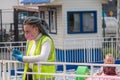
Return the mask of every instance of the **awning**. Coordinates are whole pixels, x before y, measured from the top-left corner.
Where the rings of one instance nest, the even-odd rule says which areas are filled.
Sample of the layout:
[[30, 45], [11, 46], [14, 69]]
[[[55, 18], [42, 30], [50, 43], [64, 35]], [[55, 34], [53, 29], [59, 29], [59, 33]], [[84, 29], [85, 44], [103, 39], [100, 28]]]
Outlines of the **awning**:
[[21, 3], [26, 4], [31, 4], [29, 3], [35, 4], [46, 3], [50, 3], [51, 0], [22, 0]]

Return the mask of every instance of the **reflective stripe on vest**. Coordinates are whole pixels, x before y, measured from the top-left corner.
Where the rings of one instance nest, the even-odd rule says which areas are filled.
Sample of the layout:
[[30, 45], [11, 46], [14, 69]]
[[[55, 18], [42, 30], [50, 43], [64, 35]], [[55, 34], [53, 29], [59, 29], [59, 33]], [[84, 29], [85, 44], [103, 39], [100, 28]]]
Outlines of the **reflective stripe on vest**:
[[[34, 50], [34, 55], [32, 56], [35, 56], [40, 55], [41, 49], [42, 44], [44, 44], [48, 39], [50, 41], [51, 47], [50, 54], [48, 58], [47, 62], [51, 62], [55, 61], [55, 49], [53, 41], [47, 36], [42, 36], [38, 41], [36, 47], [35, 52]], [[38, 65], [33, 65], [33, 72], [38, 72], [39, 69], [41, 71], [39, 72], [46, 73], [55, 73], [55, 66], [53, 65], [48, 65], [50, 66], [46, 65], [40, 65], [40, 67], [38, 70]], [[45, 75], [47, 76], [43, 75], [34, 74], [33, 76], [33, 80], [41, 78], [41, 79], [44, 78], [42, 79], [47, 78], [51, 78], [55, 76]], [[23, 80], [25, 80], [26, 76], [26, 73], [28, 69], [29, 65], [28, 63], [25, 63], [24, 72], [22, 79]], [[33, 43], [32, 39], [31, 41], [28, 42], [28, 47], [26, 56], [28, 56], [32, 47]]]

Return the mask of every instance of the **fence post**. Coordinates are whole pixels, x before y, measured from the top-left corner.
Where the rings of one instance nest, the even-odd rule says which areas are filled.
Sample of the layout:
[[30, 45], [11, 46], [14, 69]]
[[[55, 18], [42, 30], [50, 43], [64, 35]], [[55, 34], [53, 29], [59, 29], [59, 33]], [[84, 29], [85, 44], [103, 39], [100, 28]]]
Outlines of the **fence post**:
[[[63, 74], [64, 72], [63, 80], [66, 80], [66, 66], [68, 65], [64, 64], [63, 65]], [[66, 62], [65, 61], [65, 63], [66, 63]]]
[[2, 74], [2, 80], [7, 80], [6, 77], [7, 76], [6, 73], [6, 64], [5, 60], [2, 60], [3, 69]]
[[0, 59], [0, 72], [1, 70], [0, 75], [0, 80], [2, 80], [2, 61]]

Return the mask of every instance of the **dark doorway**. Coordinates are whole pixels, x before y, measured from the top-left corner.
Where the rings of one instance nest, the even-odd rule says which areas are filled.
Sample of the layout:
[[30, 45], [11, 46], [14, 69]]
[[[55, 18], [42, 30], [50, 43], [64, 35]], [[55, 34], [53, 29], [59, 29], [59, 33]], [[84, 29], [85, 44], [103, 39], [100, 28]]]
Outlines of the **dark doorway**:
[[19, 7], [15, 7], [14, 10], [14, 40], [17, 41], [23, 41], [26, 39], [24, 38], [23, 25], [22, 24], [24, 20], [27, 16], [38, 16], [38, 10], [36, 9], [31, 9], [23, 7], [17, 6]]

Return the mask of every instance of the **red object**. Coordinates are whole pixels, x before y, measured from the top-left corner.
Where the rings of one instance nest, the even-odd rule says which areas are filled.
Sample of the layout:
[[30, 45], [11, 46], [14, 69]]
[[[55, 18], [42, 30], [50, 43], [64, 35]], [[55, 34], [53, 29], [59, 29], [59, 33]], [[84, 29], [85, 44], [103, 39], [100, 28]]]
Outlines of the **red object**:
[[107, 75], [117, 75], [116, 72], [116, 67], [112, 67], [104, 66], [103, 69], [104, 74]]

